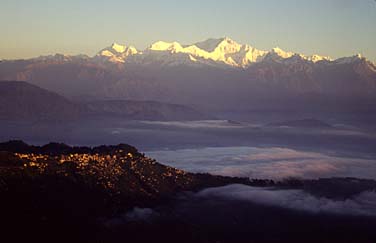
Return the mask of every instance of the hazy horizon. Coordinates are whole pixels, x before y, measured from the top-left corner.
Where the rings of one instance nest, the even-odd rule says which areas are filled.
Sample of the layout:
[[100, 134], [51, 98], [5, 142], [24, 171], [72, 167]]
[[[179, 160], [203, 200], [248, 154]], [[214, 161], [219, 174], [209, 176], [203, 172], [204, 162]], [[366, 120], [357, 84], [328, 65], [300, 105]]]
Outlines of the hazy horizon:
[[376, 2], [372, 0], [355, 1], [351, 0], [313, 1], [255, 1], [243, 2], [238, 0], [230, 3], [207, 1], [201, 3], [196, 0], [187, 5], [182, 5], [175, 1], [163, 0], [150, 2], [142, 1], [135, 2], [114, 0], [104, 3], [97, 1], [40, 1], [27, 2], [18, 0], [14, 1], [1, 0], [0, 21], [3, 37], [0, 41], [0, 59], [19, 59], [59, 53], [72, 55], [81, 54], [94, 55], [101, 49], [115, 42], [128, 45], [132, 45], [141, 50], [157, 41], [176, 41], [183, 44], [190, 44], [210, 38], [217, 38], [227, 36], [243, 44], [249, 44], [261, 50], [269, 50], [277, 46], [285, 50], [308, 55], [316, 54], [336, 58], [361, 54], [375, 63], [376, 59], [374, 23], [376, 19]]

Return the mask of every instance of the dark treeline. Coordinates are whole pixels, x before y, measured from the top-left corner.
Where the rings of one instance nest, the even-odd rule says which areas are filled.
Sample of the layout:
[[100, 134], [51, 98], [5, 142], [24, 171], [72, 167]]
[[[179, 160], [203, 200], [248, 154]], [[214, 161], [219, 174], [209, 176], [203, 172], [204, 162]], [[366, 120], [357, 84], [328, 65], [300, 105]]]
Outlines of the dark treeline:
[[140, 154], [136, 148], [132, 146], [125, 144], [114, 145], [108, 146], [103, 145], [95, 147], [78, 146], [70, 146], [63, 143], [57, 143], [53, 142], [42, 146], [27, 145], [29, 144], [19, 140], [13, 140], [6, 142], [0, 143], [0, 151], [3, 151], [15, 153], [27, 153], [46, 154], [51, 155], [74, 154], [112, 154], [117, 151], [121, 150], [125, 153]]

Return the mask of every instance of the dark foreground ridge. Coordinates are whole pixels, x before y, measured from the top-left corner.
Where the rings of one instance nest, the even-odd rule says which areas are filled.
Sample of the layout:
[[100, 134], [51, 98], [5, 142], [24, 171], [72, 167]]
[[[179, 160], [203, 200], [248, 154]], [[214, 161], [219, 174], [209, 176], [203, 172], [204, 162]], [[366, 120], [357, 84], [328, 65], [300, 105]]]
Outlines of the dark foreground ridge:
[[[315, 196], [344, 200], [363, 191], [376, 190], [376, 181], [346, 178], [311, 180], [290, 179], [278, 182], [269, 180], [215, 176], [207, 174], [194, 174], [163, 165], [145, 156], [134, 147], [124, 144], [113, 146], [83, 147], [73, 147], [59, 143], [52, 143], [42, 146], [32, 146], [20, 141], [0, 143], [0, 213], [1, 242], [23, 242], [31, 239], [40, 242], [205, 242], [249, 242], [249, 237], [257, 242], [287, 242], [300, 241], [306, 234], [314, 236], [314, 231], [321, 232], [323, 226], [327, 231], [324, 236], [334, 242], [339, 239], [348, 239], [349, 235], [363, 234], [356, 242], [364, 242], [372, 237], [376, 237], [372, 230], [376, 223], [376, 219], [372, 218], [361, 219], [352, 217], [312, 216], [271, 207], [215, 198], [211, 200], [200, 200], [187, 198], [187, 192], [195, 192], [208, 187], [218, 187], [230, 184], [244, 184], [252, 186], [305, 190]], [[145, 222], [129, 221], [118, 224], [118, 220], [134, 210], [130, 217], [153, 214], [151, 208], [159, 210], [159, 219], [153, 222]], [[277, 225], [282, 219], [290, 223], [285, 226]], [[308, 242], [316, 242], [317, 238], [304, 239]], [[291, 239], [293, 230], [299, 233], [295, 237]], [[342, 229], [348, 230], [346, 234], [341, 234]], [[252, 228], [252, 236], [247, 232]], [[272, 230], [274, 234], [267, 233]]]
[[60, 143], [52, 143], [42, 146], [32, 146], [20, 141], [12, 141], [0, 144], [0, 172], [2, 176], [2, 189], [12, 186], [10, 182], [29, 181], [26, 185], [39, 184], [48, 187], [55, 183], [70, 183], [86, 187], [92, 191], [102, 193], [107, 197], [112, 198], [111, 202], [120, 204], [123, 209], [141, 204], [150, 204], [182, 191], [195, 191], [207, 187], [226, 185], [232, 183], [249, 183], [249, 179], [217, 176], [206, 174], [194, 174], [163, 165], [150, 158], [146, 157], [134, 147], [126, 144], [120, 144], [115, 146], [81, 147], [73, 147]]
[[[121, 214], [135, 207], [152, 207], [164, 203], [177, 193], [185, 191], [195, 191], [208, 187], [221, 186], [233, 183], [247, 183], [248, 179], [213, 176], [206, 174], [194, 174], [159, 164], [154, 160], [146, 157], [135, 148], [129, 145], [121, 144], [116, 146], [80, 147], [73, 147], [59, 143], [52, 143], [42, 146], [32, 146], [20, 141], [12, 141], [0, 144], [0, 192], [1, 198], [0, 207], [2, 211], [1, 226], [11, 230], [25, 230], [32, 235], [36, 229], [47, 227], [50, 231], [48, 235], [52, 234], [55, 230], [61, 233], [61, 227], [69, 233], [88, 228], [92, 231], [98, 224], [99, 219]], [[80, 231], [78, 235], [85, 235]]]

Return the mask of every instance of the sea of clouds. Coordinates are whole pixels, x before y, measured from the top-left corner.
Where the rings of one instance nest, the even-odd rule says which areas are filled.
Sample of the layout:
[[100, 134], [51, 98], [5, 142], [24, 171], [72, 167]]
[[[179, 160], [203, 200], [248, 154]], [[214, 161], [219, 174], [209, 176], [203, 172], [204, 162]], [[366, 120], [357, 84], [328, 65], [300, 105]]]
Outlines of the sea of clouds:
[[340, 157], [333, 154], [327, 154], [316, 152], [301, 151], [287, 148], [282, 148], [274, 147], [268, 148], [246, 147], [212, 147], [208, 148], [171, 150], [162, 150], [146, 152], [146, 155], [156, 159], [160, 162], [181, 169], [193, 172], [206, 172], [219, 175], [269, 179], [281, 179], [289, 177], [294, 177], [312, 179], [330, 177], [353, 177], [371, 179], [376, 179], [376, 161], [373, 159]]

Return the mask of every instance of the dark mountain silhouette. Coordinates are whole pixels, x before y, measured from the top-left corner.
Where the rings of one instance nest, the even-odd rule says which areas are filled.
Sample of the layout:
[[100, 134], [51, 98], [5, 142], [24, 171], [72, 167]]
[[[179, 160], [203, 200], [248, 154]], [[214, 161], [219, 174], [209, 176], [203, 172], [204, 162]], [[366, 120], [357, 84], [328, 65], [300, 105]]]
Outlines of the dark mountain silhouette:
[[74, 103], [63, 97], [55, 93], [46, 90], [25, 82], [11, 81], [2, 81], [0, 84], [0, 119], [13, 120], [69, 120], [78, 118], [83, 111], [83, 107]]
[[68, 120], [89, 119], [93, 116], [106, 117], [118, 117], [130, 120], [136, 119], [139, 120], [202, 120], [209, 117], [187, 106], [148, 101], [114, 100], [85, 102], [71, 101], [64, 97], [55, 93], [25, 82], [19, 81], [0, 81], [0, 119], [8, 120], [35, 121]]

